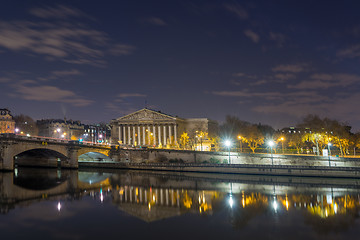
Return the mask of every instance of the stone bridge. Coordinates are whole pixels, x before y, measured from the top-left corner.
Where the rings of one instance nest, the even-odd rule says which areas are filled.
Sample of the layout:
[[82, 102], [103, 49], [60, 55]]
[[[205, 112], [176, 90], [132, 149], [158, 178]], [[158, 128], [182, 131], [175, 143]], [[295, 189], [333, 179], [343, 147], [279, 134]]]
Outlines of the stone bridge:
[[0, 170], [14, 170], [14, 162], [21, 154], [34, 152], [39, 153], [46, 153], [47, 156], [53, 156], [53, 160], [49, 160], [41, 161], [35, 158], [24, 165], [33, 166], [53, 167], [60, 166], [66, 168], [78, 168], [78, 163], [79, 157], [84, 159], [84, 156], [88, 158], [102, 160], [111, 160], [110, 155], [111, 147], [107, 145], [88, 143], [81, 143], [77, 141], [70, 141], [62, 139], [58, 139], [41, 137], [30, 137], [12, 134], [0, 134]]

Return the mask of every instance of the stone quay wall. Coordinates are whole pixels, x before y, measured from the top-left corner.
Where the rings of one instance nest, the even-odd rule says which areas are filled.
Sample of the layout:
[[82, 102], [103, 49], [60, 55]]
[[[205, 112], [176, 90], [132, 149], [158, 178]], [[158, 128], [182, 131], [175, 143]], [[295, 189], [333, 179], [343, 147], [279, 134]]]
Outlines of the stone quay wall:
[[[217, 164], [221, 163], [225, 164], [229, 163], [229, 152], [212, 152], [190, 151], [175, 150], [155, 149], [148, 149], [144, 150], [136, 149], [120, 149], [111, 156], [115, 161], [126, 163], [197, 163], [195, 164], [208, 163]], [[286, 166], [329, 167], [341, 167], [360, 168], [360, 158], [329, 157], [308, 155], [292, 155], [270, 154], [251, 154], [230, 152], [230, 163], [235, 164], [263, 165]]]

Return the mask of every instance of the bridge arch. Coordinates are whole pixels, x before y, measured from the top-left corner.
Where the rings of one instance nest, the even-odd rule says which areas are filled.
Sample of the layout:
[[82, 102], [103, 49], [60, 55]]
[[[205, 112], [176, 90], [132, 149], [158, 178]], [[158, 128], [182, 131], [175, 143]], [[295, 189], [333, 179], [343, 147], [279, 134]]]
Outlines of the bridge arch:
[[81, 162], [89, 161], [94, 162], [109, 161], [113, 161], [109, 156], [100, 152], [88, 152], [83, 154], [82, 154], [78, 156], [78, 161]]
[[55, 167], [59, 167], [61, 166], [61, 162], [68, 161], [68, 157], [62, 153], [58, 151], [47, 148], [35, 148], [33, 149], [26, 150], [24, 151], [19, 153], [14, 156], [14, 164], [18, 166], [38, 166]]

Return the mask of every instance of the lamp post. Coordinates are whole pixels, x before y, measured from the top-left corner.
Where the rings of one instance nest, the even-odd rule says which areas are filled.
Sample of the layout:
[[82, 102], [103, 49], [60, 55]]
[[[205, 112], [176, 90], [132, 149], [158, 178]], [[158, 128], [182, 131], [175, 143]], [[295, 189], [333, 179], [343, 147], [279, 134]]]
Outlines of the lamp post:
[[274, 145], [274, 141], [273, 140], [269, 140], [268, 143], [269, 148], [270, 146], [271, 152], [271, 156], [272, 166], [273, 164], [273, 160], [272, 149]]
[[226, 140], [225, 142], [225, 146], [229, 149], [228, 150], [229, 155], [227, 156], [229, 156], [228, 163], [231, 164], [230, 151], [231, 145], [232, 145], [230, 140]]
[[240, 150], [241, 154], [243, 152], [242, 145], [242, 136], [239, 135], [238, 138], [239, 140]]
[[328, 150], [329, 154], [328, 152], [329, 167], [331, 167], [331, 161], [330, 156], [331, 158], [331, 150], [330, 149], [331, 143], [330, 142], [326, 145], [328, 145]]
[[280, 140], [282, 143], [282, 154], [284, 154], [284, 142], [285, 138], [283, 137], [281, 137]]

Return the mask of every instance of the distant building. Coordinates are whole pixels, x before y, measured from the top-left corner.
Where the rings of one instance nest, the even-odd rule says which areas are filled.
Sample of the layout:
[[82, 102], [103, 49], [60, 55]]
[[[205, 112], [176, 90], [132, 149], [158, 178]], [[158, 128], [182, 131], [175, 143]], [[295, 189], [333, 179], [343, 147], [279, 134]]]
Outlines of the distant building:
[[0, 133], [15, 133], [15, 121], [13, 120], [13, 116], [11, 115], [10, 110], [6, 109], [0, 109]]
[[97, 143], [110, 143], [111, 131], [110, 125], [108, 124], [94, 124], [92, 125], [84, 125], [84, 133], [82, 137], [82, 140], [85, 141]]
[[186, 132], [190, 138], [194, 139], [199, 131], [206, 132], [211, 137], [215, 135], [218, 127], [217, 122], [204, 118], [195, 118], [187, 119], [176, 117], [157, 111], [145, 108], [122, 117], [112, 120], [110, 123], [112, 131], [111, 134], [112, 143], [118, 143], [121, 145], [146, 146], [161, 147], [178, 147], [179, 139], [182, 133]]
[[39, 120], [38, 119], [37, 124], [39, 131], [39, 136], [68, 139], [77, 140], [81, 138], [83, 136], [84, 132], [84, 125], [79, 121], [55, 119], [42, 119], [44, 120]]

